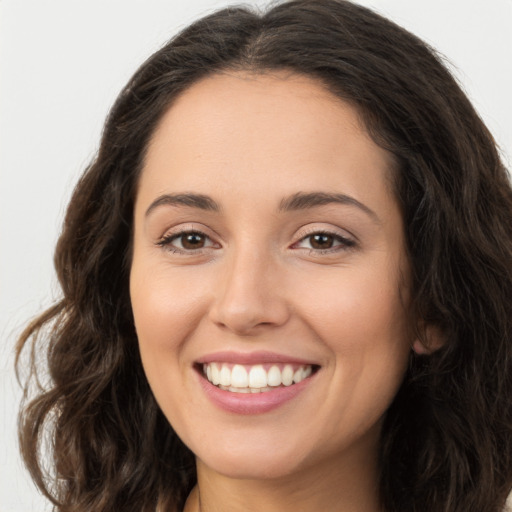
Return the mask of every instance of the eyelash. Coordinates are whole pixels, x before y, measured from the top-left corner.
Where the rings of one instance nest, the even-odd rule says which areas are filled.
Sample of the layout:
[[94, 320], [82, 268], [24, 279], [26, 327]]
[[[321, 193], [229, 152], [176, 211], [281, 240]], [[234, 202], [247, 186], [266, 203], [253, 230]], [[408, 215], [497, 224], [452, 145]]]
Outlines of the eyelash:
[[[208, 235], [198, 230], [189, 229], [166, 235], [155, 244], [175, 254], [188, 255], [200, 255], [205, 251], [216, 245]], [[343, 236], [338, 233], [325, 230], [314, 230], [304, 235], [290, 247], [298, 249], [300, 244], [306, 240], [310, 239], [314, 236], [321, 236], [332, 237], [334, 243], [338, 242], [338, 245], [324, 249], [320, 249], [311, 247], [306, 249], [310, 255], [323, 255], [337, 253], [355, 248], [358, 243], [354, 240]], [[196, 249], [190, 249], [180, 248], [173, 245], [174, 241], [189, 235], [196, 235], [204, 238], [205, 241], [211, 241], [210, 245]]]
[[207, 247], [203, 247], [196, 249], [190, 249], [180, 248], [172, 245], [174, 241], [187, 236], [196, 235], [205, 239], [211, 241], [210, 237], [204, 233], [198, 230], [186, 230], [171, 234], [166, 235], [155, 244], [173, 253], [181, 254], [186, 255], [194, 254], [195, 255], [203, 253], [204, 249], [207, 249], [214, 245], [213, 243]]
[[355, 240], [346, 237], [338, 233], [325, 230], [312, 230], [312, 231], [303, 235], [298, 242], [294, 243], [292, 247], [296, 247], [307, 239], [310, 239], [315, 236], [321, 236], [332, 237], [334, 243], [338, 242], [338, 245], [324, 249], [306, 248], [311, 255], [321, 255], [337, 253], [349, 250], [355, 248], [357, 244]]

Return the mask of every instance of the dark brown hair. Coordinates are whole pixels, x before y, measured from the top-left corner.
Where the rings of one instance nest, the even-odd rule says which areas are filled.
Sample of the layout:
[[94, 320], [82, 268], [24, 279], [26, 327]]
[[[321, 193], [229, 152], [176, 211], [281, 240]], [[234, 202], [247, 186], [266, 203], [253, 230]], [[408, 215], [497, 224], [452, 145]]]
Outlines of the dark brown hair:
[[[148, 142], [159, 120], [179, 94], [202, 77], [227, 70], [270, 71], [283, 69], [317, 78], [333, 93], [357, 107], [373, 140], [393, 154], [399, 164], [395, 179], [396, 196], [403, 210], [408, 251], [412, 269], [413, 307], [418, 324], [439, 333], [444, 347], [427, 356], [413, 356], [403, 384], [387, 414], [381, 435], [380, 484], [383, 508], [389, 512], [501, 512], [512, 485], [512, 190], [492, 137], [436, 53], [410, 33], [369, 10], [344, 0], [298, 0], [280, 3], [261, 15], [245, 8], [226, 8], [191, 25], [145, 62], [123, 90], [108, 117], [97, 156], [80, 179], [69, 206], [54, 259], [63, 294], [61, 300], [26, 328], [18, 344], [18, 369], [22, 369], [21, 349], [31, 345], [25, 404], [20, 419], [21, 451], [36, 483], [60, 512], [121, 511], [154, 512], [157, 505], [178, 512], [195, 481], [194, 458], [162, 415], [150, 391], [141, 366], [128, 292], [133, 206], [138, 179]], [[46, 350], [49, 382], [30, 394], [38, 375], [37, 354]], [[40, 452], [46, 434], [53, 458], [48, 469], [41, 459]]]

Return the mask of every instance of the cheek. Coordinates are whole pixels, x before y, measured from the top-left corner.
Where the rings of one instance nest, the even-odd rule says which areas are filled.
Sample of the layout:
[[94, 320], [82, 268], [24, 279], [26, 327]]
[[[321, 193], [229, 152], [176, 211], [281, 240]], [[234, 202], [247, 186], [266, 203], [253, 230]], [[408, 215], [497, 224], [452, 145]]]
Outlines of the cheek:
[[186, 358], [186, 341], [190, 338], [199, 323], [204, 302], [201, 298], [201, 288], [196, 286], [182, 273], [172, 272], [172, 268], [148, 265], [140, 266], [135, 258], [131, 272], [130, 289], [133, 313], [143, 367], [149, 383], [158, 402], [166, 413], [176, 410], [180, 395], [186, 376], [186, 372], [191, 363]]
[[366, 349], [378, 349], [379, 345], [408, 344], [406, 310], [397, 278], [393, 277], [397, 272], [390, 272], [386, 267], [382, 269], [376, 268], [352, 269], [341, 269], [337, 274], [333, 273], [327, 276], [312, 276], [312, 281], [307, 281], [302, 292], [296, 294], [302, 298], [302, 314], [325, 342], [329, 344], [333, 351], [341, 353], [359, 353], [363, 355]]
[[[373, 270], [366, 267], [365, 272], [342, 270], [336, 279], [316, 280], [318, 286], [309, 288], [309, 294], [303, 294], [302, 312], [310, 327], [332, 354], [327, 368], [332, 382], [331, 409], [342, 411], [341, 416], [350, 411], [355, 423], [360, 423], [362, 430], [382, 415], [392, 400], [404, 377], [411, 346], [405, 309], [395, 272], [384, 271], [376, 266]], [[337, 427], [333, 427], [333, 437]]]
[[201, 306], [204, 301], [200, 287], [195, 286], [183, 273], [174, 273], [169, 270], [162, 272], [155, 268], [139, 269], [135, 263], [131, 271], [130, 289], [132, 306], [139, 342], [142, 350], [147, 346], [163, 350], [175, 350], [180, 341], [186, 338], [190, 331], [196, 325], [196, 321], [200, 315]]
[[184, 431], [186, 411], [183, 407], [183, 396], [189, 383], [191, 362], [187, 355], [187, 341], [191, 338], [201, 319], [204, 301], [204, 294], [201, 287], [195, 286], [193, 281], [182, 272], [178, 273], [166, 266], [150, 265], [138, 265], [138, 261], [134, 259], [130, 279], [130, 293], [141, 358], [145, 374], [155, 398], [170, 423]]

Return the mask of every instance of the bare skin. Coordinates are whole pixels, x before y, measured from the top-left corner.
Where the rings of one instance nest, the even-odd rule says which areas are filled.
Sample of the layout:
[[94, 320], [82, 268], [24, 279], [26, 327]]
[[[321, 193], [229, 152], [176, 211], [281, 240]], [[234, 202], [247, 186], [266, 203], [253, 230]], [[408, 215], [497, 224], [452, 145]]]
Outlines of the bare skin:
[[[332, 95], [313, 79], [281, 72], [272, 75], [222, 74], [209, 77], [187, 89], [166, 113], [152, 138], [139, 184], [134, 217], [134, 247], [130, 281], [130, 293], [143, 364], [151, 388], [167, 420], [197, 457], [198, 485], [188, 499], [185, 512], [319, 512], [378, 512], [378, 444], [382, 419], [402, 381], [413, 341], [407, 321], [408, 269], [400, 209], [391, 189], [393, 158], [372, 141], [362, 126], [356, 110]], [[247, 399], [217, 385], [207, 374], [213, 365], [226, 365], [222, 358], [256, 361], [271, 354], [284, 365], [298, 357], [311, 372], [299, 385], [300, 391], [264, 410], [244, 408]]]
[[[339, 459], [334, 457], [331, 464], [325, 462], [313, 471], [309, 470], [300, 475], [295, 474], [287, 478], [266, 481], [260, 480], [246, 480], [233, 482], [230, 478], [210, 478], [210, 472], [198, 461], [199, 486], [193, 488], [183, 512], [258, 512], [262, 510], [267, 512], [319, 510], [337, 512], [382, 512], [377, 499], [376, 476], [370, 472], [374, 466], [374, 460], [369, 460], [366, 467], [362, 465], [360, 460], [350, 462], [347, 458], [347, 469], [340, 468]], [[361, 467], [360, 473], [350, 473], [350, 468]], [[359, 452], [355, 451], [354, 458], [359, 457]], [[335, 481], [336, 488], [331, 488]]]

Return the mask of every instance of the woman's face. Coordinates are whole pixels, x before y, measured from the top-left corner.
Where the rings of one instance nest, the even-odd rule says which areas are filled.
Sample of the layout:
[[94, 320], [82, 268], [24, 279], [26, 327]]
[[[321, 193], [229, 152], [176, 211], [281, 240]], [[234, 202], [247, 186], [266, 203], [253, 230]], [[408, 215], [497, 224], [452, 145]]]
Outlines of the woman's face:
[[272, 75], [220, 74], [205, 79], [186, 90], [164, 116], [151, 141], [140, 181], [135, 210], [134, 252], [131, 273], [131, 298], [143, 365], [156, 400], [181, 439], [192, 449], [202, 466], [231, 477], [266, 478], [285, 476], [333, 461], [375, 461], [381, 420], [402, 381], [411, 344], [406, 321], [408, 267], [405, 255], [402, 216], [392, 192], [392, 158], [368, 137], [354, 108], [331, 95], [318, 82], [305, 77], [280, 73]]

